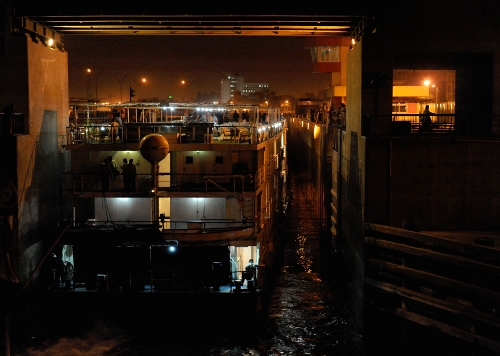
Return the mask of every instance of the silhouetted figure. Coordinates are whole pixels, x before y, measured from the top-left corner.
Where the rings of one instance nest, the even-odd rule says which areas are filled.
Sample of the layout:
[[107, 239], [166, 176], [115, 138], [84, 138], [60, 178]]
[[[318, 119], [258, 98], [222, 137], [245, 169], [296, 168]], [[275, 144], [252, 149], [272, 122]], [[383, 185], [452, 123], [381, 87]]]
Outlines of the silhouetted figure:
[[421, 123], [421, 127], [420, 130], [424, 132], [431, 132], [432, 130], [432, 124], [431, 115], [436, 115], [432, 112], [430, 112], [429, 107], [427, 104], [422, 115], [420, 118]]
[[235, 109], [234, 112], [232, 116], [233, 118], [233, 122], [239, 122], [240, 115], [239, 114]]
[[136, 191], [136, 166], [133, 162], [133, 159], [130, 159], [128, 163], [125, 167], [123, 172], [124, 176], [127, 175], [127, 185], [125, 186], [125, 190], [128, 191]]
[[130, 178], [129, 173], [128, 175], [126, 169], [128, 162], [129, 161], [125, 158], [123, 158], [123, 164], [121, 167], [122, 171], [121, 174], [123, 175], [124, 189], [126, 191], [128, 191], [130, 187]]
[[253, 259], [250, 259], [248, 264], [246, 265], [245, 269], [246, 270], [242, 272], [242, 276], [241, 283], [243, 285], [245, 280], [253, 280], [255, 272], [255, 266], [253, 262]]

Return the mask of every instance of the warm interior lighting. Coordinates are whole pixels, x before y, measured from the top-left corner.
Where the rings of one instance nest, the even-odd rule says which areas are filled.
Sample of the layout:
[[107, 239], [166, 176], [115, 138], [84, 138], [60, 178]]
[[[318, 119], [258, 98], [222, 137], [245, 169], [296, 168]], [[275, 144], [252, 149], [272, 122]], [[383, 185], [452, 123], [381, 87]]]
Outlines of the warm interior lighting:
[[320, 135], [320, 127], [317, 125], [315, 125], [314, 130], [314, 139], [317, 139]]

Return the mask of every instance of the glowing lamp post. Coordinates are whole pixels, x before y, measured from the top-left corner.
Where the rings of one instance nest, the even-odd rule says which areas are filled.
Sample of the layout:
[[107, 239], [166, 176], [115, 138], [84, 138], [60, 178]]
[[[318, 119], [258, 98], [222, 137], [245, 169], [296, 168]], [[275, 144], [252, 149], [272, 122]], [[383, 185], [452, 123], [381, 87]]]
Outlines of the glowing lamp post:
[[153, 220], [158, 226], [159, 220], [159, 208], [158, 187], [159, 167], [158, 163], [164, 159], [169, 154], [169, 145], [167, 139], [163, 136], [159, 134], [149, 134], [141, 140], [139, 147], [141, 155], [149, 162], [151, 163], [151, 173], [154, 183], [153, 193], [154, 197], [153, 210]]
[[102, 70], [98, 73], [93, 72], [92, 69], [88, 68], [87, 70], [88, 76], [89, 74], [88, 80], [87, 91], [87, 95], [89, 98], [89, 100], [91, 95], [90, 90], [91, 80], [91, 76], [93, 76], [95, 80], [95, 97], [94, 99], [97, 104], [98, 100], [97, 92], [98, 86], [98, 79], [104, 70], [105, 69], [100, 69]]
[[430, 85], [435, 89], [435, 94], [434, 96], [435, 102], [437, 105], [438, 99], [438, 95], [439, 91], [437, 85], [433, 84], [431, 85], [431, 82], [429, 80], [425, 80], [424, 83], [424, 85], [429, 87]]
[[137, 97], [138, 95], [137, 99], [140, 100], [139, 95], [138, 97], [139, 93], [138, 91], [141, 86], [141, 84], [145, 84], [147, 82], [146, 78], [142, 78], [139, 83], [134, 79], [132, 79], [135, 84], [136, 84], [138, 89], [137, 90]]

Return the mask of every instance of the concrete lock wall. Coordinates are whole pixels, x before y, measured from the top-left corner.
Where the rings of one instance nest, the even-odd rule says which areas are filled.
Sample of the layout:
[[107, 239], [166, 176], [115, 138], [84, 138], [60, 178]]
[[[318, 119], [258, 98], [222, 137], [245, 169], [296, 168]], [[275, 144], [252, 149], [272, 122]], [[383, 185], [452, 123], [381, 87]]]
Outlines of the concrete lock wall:
[[[374, 11], [373, 22], [363, 29], [363, 33], [353, 44], [348, 55], [346, 128], [340, 143], [340, 153], [334, 161], [332, 174], [338, 178], [337, 185], [338, 230], [335, 239], [342, 256], [351, 294], [351, 301], [359, 322], [363, 325], [364, 247], [364, 222], [371, 221], [398, 227], [407, 219], [419, 219], [423, 228], [497, 228], [498, 196], [497, 168], [494, 162], [498, 162], [497, 143], [445, 140], [380, 140], [360, 132], [363, 117], [376, 117], [379, 137], [389, 132], [392, 110], [393, 71], [399, 69], [456, 70], [456, 117], [457, 131], [464, 135], [493, 133], [495, 129], [493, 124], [500, 113], [500, 101], [492, 99], [500, 97], [500, 49], [498, 36], [491, 35], [500, 31], [500, 22], [492, 20], [500, 4], [491, 1], [483, 6], [465, 3], [450, 5], [444, 2], [438, 3], [425, 0], [419, 3], [393, 2], [379, 3]], [[381, 87], [363, 87], [362, 77], [374, 73], [384, 74], [388, 80]], [[468, 31], [456, 31], [457, 24]], [[366, 137], [366, 148], [362, 145]], [[477, 18], [485, 20], [478, 23]]]
[[[5, 56], [0, 57], [0, 79], [3, 84], [0, 90], [0, 97], [3, 107], [13, 102], [16, 106], [15, 112], [23, 114], [30, 129], [23, 134], [7, 137], [2, 140], [3, 152], [8, 152], [10, 158], [1, 175], [6, 176], [15, 184], [18, 204], [13, 214], [13, 228], [8, 237], [12, 239], [15, 250], [11, 256], [13, 267], [22, 283], [27, 280], [57, 236], [53, 222], [58, 220], [70, 212], [69, 207], [63, 207], [59, 197], [61, 172], [69, 170], [69, 155], [62, 146], [65, 142], [65, 129], [68, 124], [69, 101], [68, 97], [68, 66], [67, 53], [59, 49], [49, 47], [41, 35], [31, 35], [27, 33], [10, 33], [10, 27], [5, 27]], [[42, 230], [43, 236], [39, 235]]]
[[459, 139], [421, 139], [374, 139], [368, 140], [367, 147], [366, 199], [365, 221], [386, 224], [400, 228], [408, 222], [415, 222], [421, 230], [496, 230], [500, 229], [500, 158], [500, 142]]

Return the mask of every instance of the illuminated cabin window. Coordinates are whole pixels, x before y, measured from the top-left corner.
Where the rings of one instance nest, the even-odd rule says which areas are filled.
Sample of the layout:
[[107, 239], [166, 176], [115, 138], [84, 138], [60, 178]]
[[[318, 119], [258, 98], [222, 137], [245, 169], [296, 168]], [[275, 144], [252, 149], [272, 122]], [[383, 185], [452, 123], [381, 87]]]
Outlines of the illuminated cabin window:
[[193, 164], [194, 162], [194, 157], [192, 156], [186, 156], [186, 164]]
[[223, 156], [216, 156], [215, 161], [216, 164], [223, 164]]
[[313, 63], [322, 62], [338, 62], [340, 61], [339, 56], [339, 46], [320, 46], [318, 47], [311, 47], [310, 49]]
[[407, 113], [408, 109], [407, 111], [408, 104], [405, 102], [396, 102], [398, 103], [393, 103], [392, 108], [392, 112], [395, 113]]

